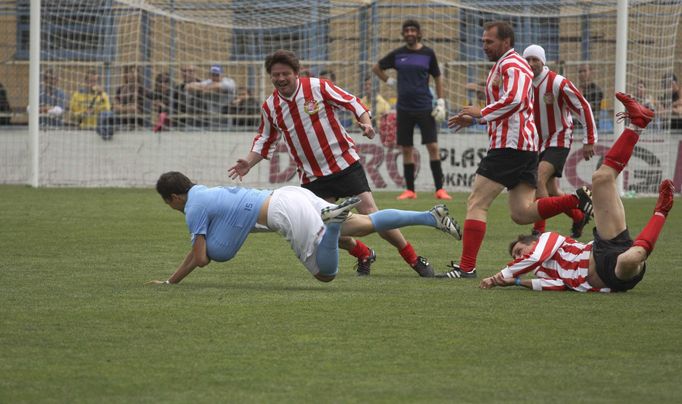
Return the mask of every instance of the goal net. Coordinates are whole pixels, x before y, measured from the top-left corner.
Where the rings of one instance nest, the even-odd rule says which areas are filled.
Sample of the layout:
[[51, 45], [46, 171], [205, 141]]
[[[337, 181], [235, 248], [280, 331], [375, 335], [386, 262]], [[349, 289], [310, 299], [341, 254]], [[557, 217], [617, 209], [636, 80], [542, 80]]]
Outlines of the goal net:
[[[365, 99], [373, 108], [378, 94], [394, 105], [396, 91], [371, 75], [371, 66], [393, 49], [403, 45], [401, 23], [409, 17], [420, 21], [425, 45], [435, 49], [444, 79], [447, 108], [452, 114], [465, 105], [482, 103], [476, 86], [484, 81], [491, 65], [481, 49], [482, 23], [492, 20], [510, 21], [515, 29], [517, 52], [534, 43], [545, 47], [548, 67], [564, 75], [588, 93], [598, 122], [599, 138], [597, 153], [602, 156], [613, 140], [613, 123], [617, 1], [551, 0], [473, 0], [416, 2], [405, 0], [229, 1], [177, 0], [59, 0], [41, 1], [41, 94], [38, 166], [31, 165], [26, 110], [28, 95], [28, 0], [0, 1], [5, 25], [17, 29], [2, 36], [1, 77], [12, 101], [11, 126], [2, 128], [0, 174], [1, 183], [27, 183], [31, 171], [37, 168], [40, 186], [152, 186], [162, 171], [181, 170], [200, 183], [226, 184], [228, 167], [247, 154], [260, 121], [260, 104], [274, 90], [262, 64], [266, 55], [278, 49], [292, 49], [301, 60], [306, 75], [331, 77], [339, 86]], [[671, 110], [670, 81], [682, 55], [678, 29], [682, 2], [630, 0], [628, 10], [627, 91], [654, 105], [658, 118], [641, 142], [624, 177], [626, 191], [652, 193], [662, 177], [675, 176], [680, 137], [675, 136], [677, 122]], [[438, 132], [447, 190], [467, 191], [488, 143], [484, 129], [476, 127], [454, 135], [444, 125]], [[396, 146], [362, 138], [350, 115], [342, 114], [343, 123], [356, 140], [373, 189], [399, 190], [403, 187], [401, 153]], [[245, 184], [264, 188], [297, 182], [294, 165], [282, 144], [272, 160], [260, 163], [245, 179]], [[580, 161], [581, 129], [576, 129], [575, 144], [565, 169], [562, 186], [573, 188], [587, 182], [600, 160]], [[417, 127], [414, 144], [418, 145], [417, 189], [431, 190], [432, 182], [427, 155]], [[382, 117], [375, 116], [377, 128]]]

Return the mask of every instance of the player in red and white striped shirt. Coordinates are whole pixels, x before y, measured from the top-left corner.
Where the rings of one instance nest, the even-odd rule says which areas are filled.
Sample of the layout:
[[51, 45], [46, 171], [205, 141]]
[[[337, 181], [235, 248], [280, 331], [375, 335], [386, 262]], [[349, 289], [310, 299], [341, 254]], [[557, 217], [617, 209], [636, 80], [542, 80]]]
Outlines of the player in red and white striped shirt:
[[[534, 118], [540, 141], [537, 190], [536, 198], [564, 195], [558, 187], [556, 178], [560, 178], [573, 141], [573, 132], [574, 126], [572, 113], [575, 113], [585, 130], [582, 153], [585, 160], [589, 160], [594, 154], [594, 145], [597, 140], [597, 129], [590, 105], [574, 84], [564, 77], [549, 69], [546, 65], [545, 49], [538, 45], [530, 45], [524, 51], [524, 56], [534, 73], [533, 83], [534, 101]], [[573, 219], [571, 238], [579, 238], [589, 218], [578, 209], [574, 209], [567, 214]], [[534, 223], [533, 234], [542, 234], [545, 230], [545, 221], [541, 220]]]
[[534, 202], [537, 178], [538, 150], [538, 137], [533, 115], [532, 71], [526, 60], [514, 50], [514, 31], [509, 23], [497, 21], [484, 24], [483, 49], [490, 60], [495, 62], [486, 80], [486, 93], [487, 105], [482, 109], [476, 106], [467, 106], [449, 120], [449, 126], [456, 130], [473, 124], [479, 120], [486, 122], [490, 141], [487, 155], [480, 163], [468, 201], [466, 218], [463, 229], [462, 252], [459, 264], [452, 263], [452, 269], [438, 277], [447, 278], [474, 278], [477, 255], [482, 245], [487, 227], [487, 211], [492, 203], [505, 187], [509, 190], [508, 202], [512, 219], [519, 224], [528, 224], [566, 212], [578, 206], [578, 199], [573, 195], [547, 198]]
[[[617, 97], [624, 105], [627, 111], [621, 116], [630, 118], [630, 123], [605, 156], [604, 162], [592, 176], [595, 228], [594, 241], [584, 244], [553, 232], [544, 233], [540, 236], [521, 236], [510, 245], [510, 254], [515, 259], [497, 274], [481, 281], [480, 288], [517, 285], [536, 290], [564, 290], [610, 292], [626, 291], [636, 286], [642, 279], [646, 270], [646, 260], [653, 250], [663, 225], [673, 204], [675, 190], [671, 180], [663, 180], [659, 188], [659, 196], [653, 215], [643, 230], [634, 241], [630, 238], [625, 219], [625, 213], [616, 185], [616, 178], [628, 163], [640, 134], [654, 116], [654, 112], [640, 105], [627, 94], [617, 93]], [[537, 279], [521, 279], [521, 276], [532, 271]]]
[[[343, 108], [354, 114], [365, 136], [372, 139], [375, 134], [367, 107], [362, 104], [358, 98], [326, 80], [308, 77], [299, 77], [300, 63], [293, 52], [281, 50], [267, 56], [265, 66], [275, 89], [272, 95], [263, 103], [261, 114], [262, 118], [258, 133], [254, 140], [251, 150], [245, 159], [239, 159], [235, 165], [228, 170], [232, 179], [244, 177], [254, 165], [273, 156], [279, 141], [283, 138], [290, 156], [297, 165], [301, 186], [310, 190], [319, 197], [331, 202], [343, 197], [360, 196], [361, 202], [356, 208], [360, 213], [368, 214], [378, 210], [373, 198], [354, 142], [342, 125], [336, 114], [337, 109]], [[379, 232], [380, 236], [396, 247], [403, 258], [421, 277], [433, 277], [433, 270], [426, 258], [418, 256], [410, 243], [406, 241], [398, 229]], [[341, 237], [339, 246], [358, 259], [358, 275], [368, 275], [371, 263], [376, 259], [375, 252], [359, 240], [348, 237]]]

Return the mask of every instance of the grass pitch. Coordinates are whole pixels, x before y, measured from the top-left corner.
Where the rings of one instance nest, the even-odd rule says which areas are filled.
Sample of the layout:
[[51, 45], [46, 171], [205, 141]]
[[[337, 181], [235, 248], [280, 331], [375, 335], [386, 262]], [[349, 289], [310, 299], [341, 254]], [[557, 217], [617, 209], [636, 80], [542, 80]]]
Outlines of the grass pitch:
[[[675, 402], [682, 396], [681, 300], [682, 205], [672, 210], [642, 284], [626, 294], [540, 293], [518, 288], [478, 290], [478, 281], [421, 279], [405, 265], [395, 250], [375, 235], [364, 239], [379, 255], [369, 278], [356, 278], [351, 257], [342, 252], [339, 277], [330, 284], [316, 282], [296, 259], [286, 242], [275, 234], [253, 234], [235, 260], [195, 270], [180, 286], [142, 286], [146, 280], [168, 278], [189, 248], [189, 239], [182, 215], [168, 208], [151, 189], [36, 189], [3, 185], [0, 189], [0, 402], [198, 402]], [[491, 275], [508, 261], [507, 242], [531, 228], [511, 223], [504, 196], [494, 203], [478, 265], [479, 277]], [[408, 228], [403, 231], [420, 255], [427, 256], [439, 272], [460, 254], [461, 244], [430, 228]], [[625, 199], [631, 233], [637, 234], [649, 217], [654, 199]], [[394, 193], [376, 193], [378, 206], [423, 210], [436, 203], [424, 192], [417, 201], [396, 202]], [[462, 222], [466, 194], [457, 194], [449, 205], [452, 215]], [[548, 222], [548, 229], [569, 230], [569, 219], [561, 217]]]

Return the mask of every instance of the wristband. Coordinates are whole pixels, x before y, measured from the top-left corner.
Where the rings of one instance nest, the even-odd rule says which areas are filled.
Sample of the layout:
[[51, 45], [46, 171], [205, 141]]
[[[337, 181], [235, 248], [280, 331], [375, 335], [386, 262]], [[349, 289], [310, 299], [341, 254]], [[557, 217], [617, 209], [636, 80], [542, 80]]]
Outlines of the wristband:
[[522, 278], [519, 277], [515, 278], [515, 285], [519, 286], [523, 286], [521, 284], [521, 279]]

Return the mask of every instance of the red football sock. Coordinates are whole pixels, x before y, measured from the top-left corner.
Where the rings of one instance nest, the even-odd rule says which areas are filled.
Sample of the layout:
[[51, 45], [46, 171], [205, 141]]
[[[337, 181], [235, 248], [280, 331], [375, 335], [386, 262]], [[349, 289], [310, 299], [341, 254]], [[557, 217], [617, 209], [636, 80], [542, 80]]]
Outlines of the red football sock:
[[632, 245], [642, 247], [646, 250], [648, 256], [653, 251], [655, 244], [665, 222], [666, 218], [663, 214], [656, 212], [651, 218], [640, 234], [639, 234]]
[[572, 219], [574, 223], [577, 223], [583, 220], [584, 216], [584, 214], [580, 209], [574, 208], [567, 212], [565, 212], [567, 216], [568, 216]]
[[418, 258], [415, 251], [409, 242], [408, 242], [406, 246], [402, 249], [398, 251], [403, 258], [410, 266], [414, 266], [417, 262]]
[[577, 208], [578, 200], [576, 196], [571, 194], [559, 196], [542, 198], [537, 201], [537, 211], [541, 218], [545, 219], [553, 217], [561, 213], [567, 213], [572, 209]]
[[364, 243], [357, 239], [355, 239], [356, 243], [356, 245], [353, 249], [349, 250], [349, 254], [357, 258], [361, 259], [365, 259], [370, 256], [370, 251], [367, 245], [364, 244]]
[[477, 256], [485, 236], [486, 230], [486, 222], [470, 219], [464, 221], [462, 244], [462, 255], [460, 259], [460, 268], [464, 271], [470, 271], [475, 269]]
[[539, 233], [544, 233], [545, 231], [546, 226], [546, 222], [544, 219], [535, 222], [533, 227], [533, 231]]
[[640, 136], [633, 130], [626, 128], [614, 143], [607, 153], [604, 158], [603, 164], [607, 165], [615, 170], [619, 173], [625, 168], [633, 152], [635, 146]]

